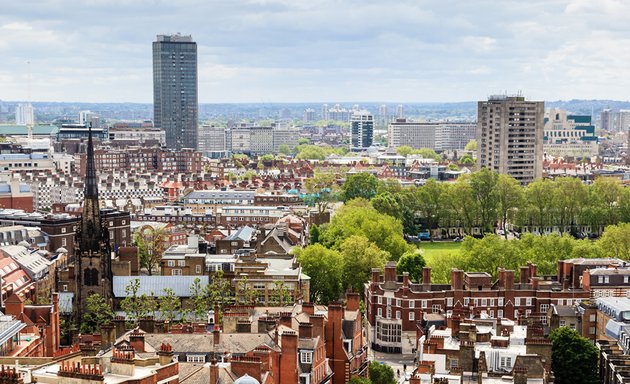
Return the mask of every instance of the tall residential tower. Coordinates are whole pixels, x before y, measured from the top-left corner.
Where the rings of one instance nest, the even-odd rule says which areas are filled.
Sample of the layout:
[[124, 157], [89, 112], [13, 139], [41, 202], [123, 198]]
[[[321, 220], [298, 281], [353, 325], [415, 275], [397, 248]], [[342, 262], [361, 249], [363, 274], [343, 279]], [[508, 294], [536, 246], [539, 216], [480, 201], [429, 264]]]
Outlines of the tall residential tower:
[[373, 145], [373, 140], [374, 120], [372, 114], [364, 110], [360, 110], [353, 113], [351, 119], [352, 128], [351, 131], [351, 151], [362, 151]]
[[544, 102], [527, 101], [521, 96], [506, 96], [500, 95], [489, 97], [488, 101], [478, 101], [477, 126], [478, 156], [477, 163], [480, 168], [485, 167], [503, 174], [509, 174], [524, 185], [542, 176], [544, 121]]
[[167, 147], [171, 149], [196, 148], [198, 139], [198, 97], [197, 74], [197, 46], [190, 35], [186, 36], [177, 35], [157, 35], [157, 41], [153, 42], [154, 109], [154, 125], [165, 131]]

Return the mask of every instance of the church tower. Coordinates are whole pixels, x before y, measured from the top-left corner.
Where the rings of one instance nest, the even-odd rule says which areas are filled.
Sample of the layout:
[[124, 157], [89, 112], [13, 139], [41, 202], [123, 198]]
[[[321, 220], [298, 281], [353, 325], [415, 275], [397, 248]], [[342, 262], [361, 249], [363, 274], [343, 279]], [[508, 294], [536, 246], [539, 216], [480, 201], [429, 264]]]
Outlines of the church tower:
[[87, 298], [92, 294], [102, 295], [110, 303], [113, 298], [111, 260], [111, 253], [109, 239], [109, 231], [104, 225], [100, 212], [98, 194], [98, 183], [94, 161], [94, 152], [91, 125], [89, 129], [86, 163], [86, 174], [84, 188], [84, 199], [82, 217], [75, 236], [75, 253], [74, 258], [75, 266], [76, 292], [77, 324], [80, 324], [81, 317], [85, 310]]

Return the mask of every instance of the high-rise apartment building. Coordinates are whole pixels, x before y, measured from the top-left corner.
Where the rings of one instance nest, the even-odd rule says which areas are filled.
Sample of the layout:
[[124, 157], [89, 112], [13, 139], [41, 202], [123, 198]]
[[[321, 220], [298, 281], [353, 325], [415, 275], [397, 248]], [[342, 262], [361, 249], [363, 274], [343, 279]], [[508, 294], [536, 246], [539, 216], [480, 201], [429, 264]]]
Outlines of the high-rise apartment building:
[[172, 149], [191, 148], [196, 148], [198, 140], [198, 99], [197, 76], [197, 46], [190, 35], [186, 36], [177, 35], [157, 35], [157, 41], [153, 42], [154, 107], [154, 126], [165, 130], [167, 147]]
[[204, 125], [199, 128], [198, 137], [198, 150], [205, 154], [212, 153], [223, 153], [227, 151], [226, 128], [212, 125]]
[[15, 113], [15, 120], [17, 125], [34, 125], [34, 113], [33, 109], [32, 104], [28, 103], [22, 103], [17, 105]]
[[437, 151], [456, 150], [462, 150], [468, 142], [476, 137], [476, 123], [470, 123], [430, 122], [414, 122], [403, 118], [399, 118], [388, 125], [388, 146], [395, 149], [401, 146], [409, 146], [415, 149], [430, 148]]
[[600, 129], [608, 131], [612, 131], [614, 127], [614, 115], [613, 110], [609, 109], [603, 109], [600, 115]]
[[477, 163], [479, 167], [486, 167], [499, 173], [511, 175], [520, 182], [524, 184], [531, 182], [535, 179], [542, 177], [544, 121], [544, 102], [527, 101], [521, 96], [508, 96], [491, 96], [487, 101], [478, 101], [477, 124], [478, 158]]
[[616, 125], [616, 130], [619, 132], [627, 132], [630, 128], [630, 110], [624, 109], [622, 109], [617, 112]]
[[311, 108], [307, 108], [304, 113], [304, 117], [303, 121], [306, 122], [314, 122], [316, 119], [315, 110]]
[[404, 108], [402, 104], [399, 104], [396, 108], [396, 118], [404, 118]]
[[352, 128], [351, 131], [351, 149], [354, 151], [361, 151], [371, 146], [373, 142], [373, 136], [374, 124], [373, 115], [367, 111], [361, 110], [353, 113], [351, 119]]

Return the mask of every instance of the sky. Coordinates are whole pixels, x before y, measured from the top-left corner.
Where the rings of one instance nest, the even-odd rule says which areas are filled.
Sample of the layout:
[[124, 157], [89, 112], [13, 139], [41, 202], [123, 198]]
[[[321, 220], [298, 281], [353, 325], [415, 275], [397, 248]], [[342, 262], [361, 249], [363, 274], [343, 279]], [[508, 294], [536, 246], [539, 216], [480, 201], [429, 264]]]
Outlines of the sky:
[[628, 100], [630, 91], [630, 1], [618, 0], [409, 0], [251, 0], [200, 1], [186, 0], [73, 0], [3, 1], [0, 14], [0, 100], [28, 100], [29, 71], [31, 75], [31, 101], [152, 102], [152, 44], [157, 34], [190, 33], [198, 45], [199, 103], [367, 101], [382, 102], [442, 102], [483, 100], [490, 94], [522, 92], [529, 100], [604, 99]]

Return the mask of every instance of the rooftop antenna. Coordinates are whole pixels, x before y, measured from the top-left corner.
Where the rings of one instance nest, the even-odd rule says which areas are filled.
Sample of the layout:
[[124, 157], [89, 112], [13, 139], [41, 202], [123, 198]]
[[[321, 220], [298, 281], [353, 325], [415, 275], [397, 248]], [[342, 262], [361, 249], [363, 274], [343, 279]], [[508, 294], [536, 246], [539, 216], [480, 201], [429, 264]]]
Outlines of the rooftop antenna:
[[28, 73], [27, 86], [27, 101], [31, 108], [30, 107], [32, 114], [33, 114], [32, 119], [28, 119], [27, 124], [27, 136], [30, 141], [33, 137], [33, 133], [34, 113], [32, 106], [31, 99], [31, 78], [32, 80], [31, 71], [30, 60], [26, 62], [27, 64]]

